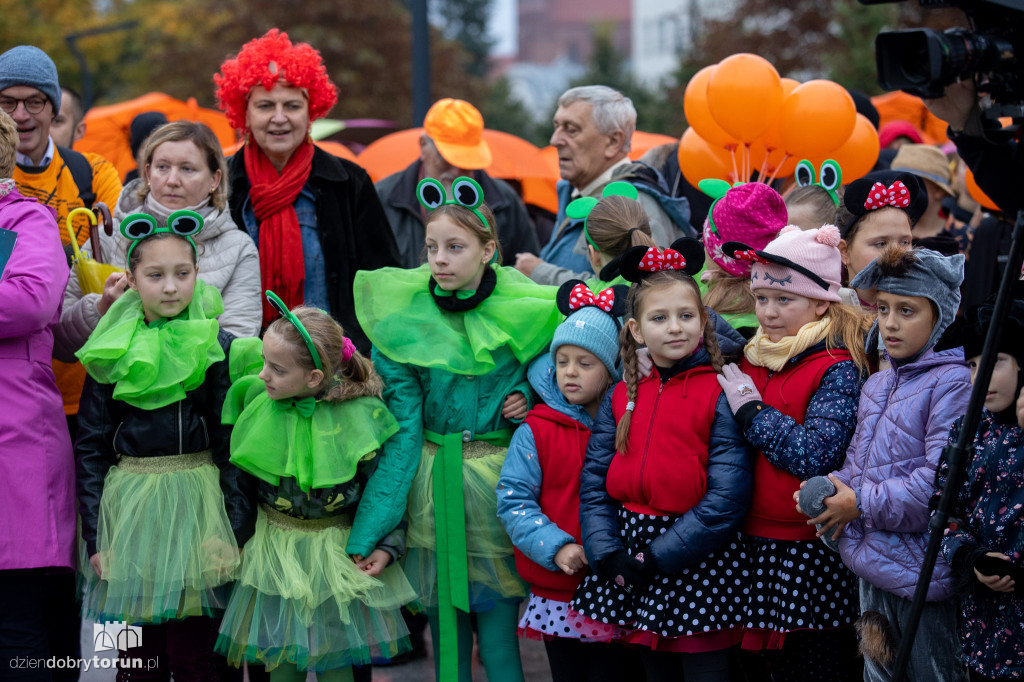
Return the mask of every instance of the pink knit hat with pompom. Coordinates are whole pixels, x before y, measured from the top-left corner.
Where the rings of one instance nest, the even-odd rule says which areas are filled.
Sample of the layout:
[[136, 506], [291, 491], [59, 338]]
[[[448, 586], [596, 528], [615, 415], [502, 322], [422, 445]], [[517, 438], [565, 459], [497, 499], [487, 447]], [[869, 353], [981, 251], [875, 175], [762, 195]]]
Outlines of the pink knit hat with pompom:
[[841, 281], [842, 261], [838, 246], [841, 238], [838, 228], [833, 225], [825, 225], [818, 229], [802, 230], [798, 226], [791, 225], [783, 228], [777, 237], [762, 250], [751, 249], [744, 244], [732, 242], [723, 245], [723, 251], [737, 259], [752, 262], [751, 290], [774, 289], [814, 299], [840, 302], [839, 290]]
[[748, 277], [751, 271], [750, 263], [734, 260], [723, 253], [722, 244], [731, 241], [740, 241], [756, 249], [764, 248], [788, 222], [788, 214], [784, 200], [776, 191], [764, 183], [752, 182], [731, 188], [713, 204], [704, 225], [702, 239], [706, 250], [712, 260], [725, 271], [737, 277]]

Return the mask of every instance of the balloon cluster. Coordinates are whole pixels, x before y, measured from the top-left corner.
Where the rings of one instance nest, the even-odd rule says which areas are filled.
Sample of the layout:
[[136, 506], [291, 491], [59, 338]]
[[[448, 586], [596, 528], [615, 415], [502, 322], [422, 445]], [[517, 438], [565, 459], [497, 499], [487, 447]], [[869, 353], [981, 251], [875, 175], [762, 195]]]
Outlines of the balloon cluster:
[[748, 180], [754, 171], [765, 181], [791, 175], [800, 159], [809, 159], [816, 168], [829, 157], [840, 164], [845, 183], [861, 177], [874, 167], [879, 153], [878, 135], [869, 120], [857, 112], [852, 98], [842, 86], [828, 80], [813, 80], [803, 83], [780, 76], [772, 64], [758, 55], [742, 53], [733, 55], [698, 72], [687, 85], [684, 96], [684, 112], [690, 126], [681, 138], [679, 150], [680, 165], [685, 178], [695, 186], [704, 178], [718, 178], [732, 182]]

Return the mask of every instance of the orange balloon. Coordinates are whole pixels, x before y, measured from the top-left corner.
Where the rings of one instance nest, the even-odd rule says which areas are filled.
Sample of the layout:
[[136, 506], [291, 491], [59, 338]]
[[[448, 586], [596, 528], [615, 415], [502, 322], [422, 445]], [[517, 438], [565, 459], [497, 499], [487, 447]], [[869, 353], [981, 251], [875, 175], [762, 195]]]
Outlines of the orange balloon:
[[880, 147], [877, 131], [868, 119], [858, 113], [854, 131], [845, 143], [831, 153], [826, 156], [814, 157], [809, 158], [818, 169], [823, 161], [829, 158], [833, 159], [839, 163], [842, 171], [842, 181], [844, 185], [862, 177], [873, 169], [878, 159]]
[[737, 139], [722, 129], [712, 116], [708, 107], [707, 92], [708, 82], [717, 65], [711, 65], [700, 70], [687, 84], [684, 94], [684, 114], [689, 125], [705, 140], [717, 147], [725, 147], [738, 144]]
[[[758, 139], [767, 149], [774, 150], [779, 150], [784, 148], [780, 129], [781, 117], [781, 107], [780, 114], [762, 135]], [[783, 100], [797, 87], [801, 84], [797, 80], [786, 78], [781, 78], [780, 82], [783, 92]]]
[[849, 93], [839, 84], [825, 80], [811, 80], [795, 88], [783, 101], [780, 122], [780, 130], [784, 147], [790, 155], [800, 158], [816, 157], [829, 154], [840, 147], [852, 135], [856, 122], [856, 107]]
[[974, 199], [985, 208], [991, 211], [997, 211], [1001, 212], [1001, 210], [990, 197], [987, 196], [976, 183], [973, 173], [969, 167], [966, 170], [966, 186], [970, 195]]
[[709, 77], [706, 90], [707, 103], [712, 117], [726, 133], [745, 143], [751, 143], [763, 134], [779, 116], [783, 95], [783, 91], [778, 73], [772, 64], [758, 55], [743, 53], [733, 55], [720, 62]]
[[681, 170], [687, 181], [695, 187], [702, 179], [713, 178], [722, 179], [733, 183], [736, 179], [733, 170], [732, 155], [728, 151], [712, 146], [698, 134], [695, 128], [691, 126], [686, 130], [681, 138], [678, 153], [678, 158]]

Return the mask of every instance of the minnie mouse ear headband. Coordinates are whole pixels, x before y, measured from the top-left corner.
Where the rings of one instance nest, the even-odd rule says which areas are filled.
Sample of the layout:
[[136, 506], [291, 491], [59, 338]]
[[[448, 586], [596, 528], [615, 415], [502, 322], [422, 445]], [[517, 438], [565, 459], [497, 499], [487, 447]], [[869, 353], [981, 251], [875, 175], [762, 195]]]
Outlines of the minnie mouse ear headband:
[[170, 233], [186, 239], [192, 247], [194, 252], [197, 250], [193, 237], [203, 229], [204, 223], [202, 216], [194, 211], [186, 210], [180, 210], [170, 214], [165, 227], [160, 227], [156, 218], [149, 214], [143, 213], [136, 213], [126, 216], [120, 223], [120, 230], [123, 236], [131, 241], [126, 258], [130, 262], [132, 252], [139, 242], [153, 235], [163, 233]]
[[243, 131], [246, 127], [246, 113], [250, 91], [259, 84], [270, 92], [279, 82], [303, 90], [308, 100], [310, 121], [324, 117], [337, 101], [337, 91], [327, 74], [326, 68], [319, 52], [306, 43], [293, 44], [285, 33], [274, 27], [261, 37], [246, 43], [235, 57], [224, 61], [219, 72], [212, 77], [217, 87], [216, 94], [219, 106], [235, 129]]
[[[574, 220], [585, 220], [583, 231], [587, 241], [596, 251], [600, 251], [600, 247], [595, 244], [588, 231], [586, 221], [594, 208], [600, 201], [594, 197], [580, 197], [569, 203], [566, 208], [566, 216]], [[631, 184], [621, 181], [617, 181], [607, 184], [602, 192], [602, 199], [611, 196], [622, 196], [634, 200], [638, 200], [638, 190]]]
[[618, 381], [621, 376], [619, 349], [620, 318], [625, 314], [629, 288], [624, 285], [617, 285], [595, 293], [581, 280], [570, 280], [561, 285], [556, 296], [557, 309], [568, 317], [555, 331], [550, 347], [551, 361], [557, 365], [557, 350], [563, 346], [570, 345], [581, 347], [591, 352], [606, 366], [613, 381]]
[[796, 226], [786, 226], [780, 232], [778, 237], [760, 251], [740, 242], [726, 242], [722, 248], [724, 253], [736, 259], [752, 263], [750, 290], [769, 288], [814, 299], [841, 302], [839, 293], [842, 263], [838, 246], [840, 239], [838, 228], [832, 225], [826, 225], [818, 229], [802, 230]]
[[706, 179], [697, 184], [700, 190], [714, 199], [703, 228], [702, 240], [705, 248], [711, 259], [724, 271], [736, 277], [744, 278], [749, 276], [751, 269], [750, 262], [736, 260], [723, 253], [722, 246], [727, 241], [741, 241], [756, 248], [764, 248], [787, 223], [788, 213], [784, 200], [775, 190], [763, 183], [747, 183], [731, 186], [725, 181], [714, 179]]
[[[849, 184], [844, 192], [843, 203], [846, 209], [855, 216], [854, 222], [871, 211], [892, 207], [902, 210], [906, 213], [912, 227], [920, 218], [928, 206], [928, 199], [923, 182], [916, 176], [908, 172], [894, 171], [874, 171]], [[841, 226], [842, 236], [846, 236], [852, 226], [852, 224]]]
[[806, 159], [799, 161], [795, 169], [794, 178], [798, 186], [802, 187], [812, 185], [816, 185], [827, 191], [837, 208], [840, 202], [837, 192], [842, 183], [842, 174], [840, 164], [834, 160], [830, 159], [823, 161], [817, 175], [813, 163]]
[[703, 267], [705, 258], [704, 247], [699, 240], [684, 237], [677, 240], [667, 249], [639, 246], [630, 248], [621, 255], [620, 268], [620, 275], [629, 282], [636, 283], [657, 272], [664, 271], [681, 271], [692, 277], [696, 276]]

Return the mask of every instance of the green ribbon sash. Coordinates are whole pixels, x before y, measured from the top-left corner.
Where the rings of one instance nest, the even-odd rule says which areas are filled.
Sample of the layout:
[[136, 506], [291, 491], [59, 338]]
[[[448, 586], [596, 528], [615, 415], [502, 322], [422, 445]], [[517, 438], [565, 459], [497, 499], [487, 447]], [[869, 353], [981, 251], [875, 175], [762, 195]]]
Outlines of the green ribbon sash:
[[468, 559], [462, 465], [463, 461], [463, 444], [472, 440], [487, 442], [499, 447], [507, 447], [513, 431], [509, 429], [474, 435], [469, 431], [443, 435], [424, 429], [423, 433], [425, 440], [438, 445], [432, 468], [436, 545], [440, 644], [440, 680], [454, 680], [458, 678], [457, 609], [469, 613]]

